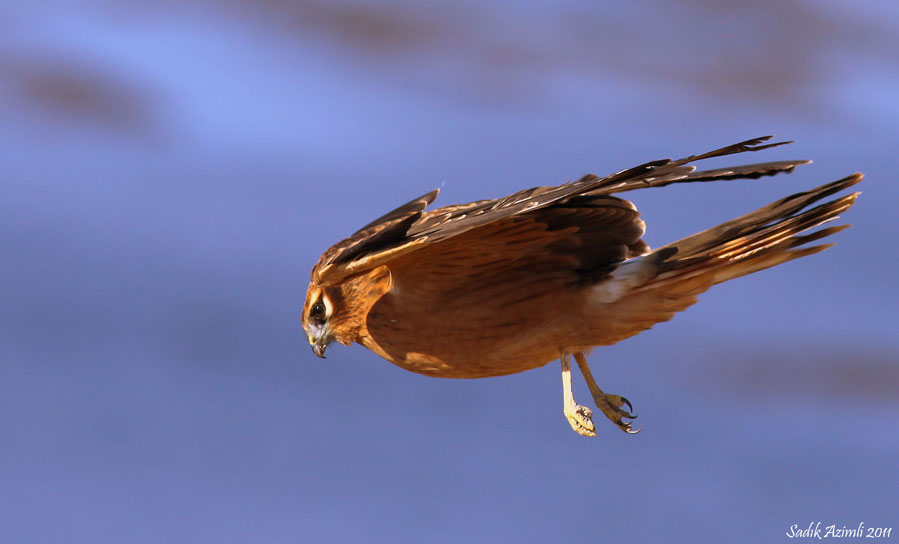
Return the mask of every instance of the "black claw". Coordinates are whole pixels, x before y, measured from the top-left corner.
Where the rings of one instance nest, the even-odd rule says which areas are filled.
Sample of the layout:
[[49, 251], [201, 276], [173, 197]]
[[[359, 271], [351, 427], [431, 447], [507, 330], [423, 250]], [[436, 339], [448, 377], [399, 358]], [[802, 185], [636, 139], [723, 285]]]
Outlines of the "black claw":
[[633, 409], [632, 405], [628, 399], [622, 396], [620, 396], [621, 401], [628, 406], [629, 411], [633, 411]]

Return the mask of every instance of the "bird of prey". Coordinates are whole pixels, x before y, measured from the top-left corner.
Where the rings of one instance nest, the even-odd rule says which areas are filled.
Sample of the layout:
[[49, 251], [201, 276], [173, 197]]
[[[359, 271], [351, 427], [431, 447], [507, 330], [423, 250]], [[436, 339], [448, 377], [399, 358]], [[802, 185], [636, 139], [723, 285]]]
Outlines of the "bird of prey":
[[591, 175], [557, 186], [529, 188], [503, 198], [426, 210], [439, 191], [425, 194], [380, 217], [324, 252], [312, 271], [301, 320], [314, 353], [322, 358], [330, 342], [358, 343], [403, 369], [432, 377], [479, 378], [507, 375], [540, 367], [557, 359], [561, 361], [564, 415], [577, 434], [595, 436], [591, 409], [575, 402], [572, 391], [570, 358], [574, 356], [598, 409], [623, 431], [632, 432], [632, 404], [622, 396], [605, 393], [597, 384], [584, 357], [595, 346], [610, 345], [641, 332], [695, 303], [698, 295], [713, 285], [821, 251], [831, 245], [806, 245], [850, 226], [844, 225], [817, 229], [851, 207], [859, 192], [812, 205], [861, 181], [860, 173], [781, 199], [753, 212], [653, 250], [642, 239], [646, 227], [634, 204], [612, 194], [680, 183], [756, 178], [790, 172], [809, 161], [779, 161], [699, 171], [689, 164], [704, 159], [771, 148], [789, 142], [767, 143], [771, 135], [677, 160], [657, 160], [601, 178]]

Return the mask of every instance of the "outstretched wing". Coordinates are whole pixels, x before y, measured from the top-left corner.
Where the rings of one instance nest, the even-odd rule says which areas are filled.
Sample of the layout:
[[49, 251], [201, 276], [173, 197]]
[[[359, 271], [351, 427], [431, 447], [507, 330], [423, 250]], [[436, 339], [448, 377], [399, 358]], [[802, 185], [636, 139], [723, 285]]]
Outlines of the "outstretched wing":
[[521, 215], [508, 217], [470, 229], [391, 260], [389, 266], [396, 291], [403, 297], [411, 296], [420, 304], [453, 308], [457, 303], [471, 304], [474, 300], [485, 307], [499, 308], [520, 302], [522, 297], [533, 298], [569, 287], [594, 283], [607, 276], [623, 260], [646, 253], [649, 249], [641, 239], [646, 227], [631, 202], [612, 196], [580, 196]]
[[579, 198], [590, 198], [647, 187], [663, 186], [675, 183], [712, 181], [742, 178], [756, 178], [787, 172], [809, 161], [782, 161], [697, 172], [689, 163], [709, 158], [770, 148], [791, 142], [765, 143], [771, 135], [742, 142], [706, 153], [676, 160], [666, 159], [654, 161], [602, 178], [592, 175], [555, 187], [538, 187], [517, 192], [504, 198], [450, 206], [424, 213], [425, 208], [438, 194], [433, 191], [400, 207], [366, 226], [326, 251], [311, 273], [313, 283], [323, 285], [336, 283], [351, 275], [380, 266], [439, 242], [443, 245], [447, 240], [511, 218], [535, 214], [547, 208]]

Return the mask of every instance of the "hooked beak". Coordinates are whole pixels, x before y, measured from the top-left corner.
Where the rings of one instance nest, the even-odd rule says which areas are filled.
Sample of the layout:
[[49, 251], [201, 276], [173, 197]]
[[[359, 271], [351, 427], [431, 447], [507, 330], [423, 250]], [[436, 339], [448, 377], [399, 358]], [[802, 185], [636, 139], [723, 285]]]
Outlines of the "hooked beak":
[[324, 334], [318, 338], [316, 338], [311, 334], [307, 335], [314, 354], [319, 357], [325, 359], [325, 351], [329, 343], [327, 334]]

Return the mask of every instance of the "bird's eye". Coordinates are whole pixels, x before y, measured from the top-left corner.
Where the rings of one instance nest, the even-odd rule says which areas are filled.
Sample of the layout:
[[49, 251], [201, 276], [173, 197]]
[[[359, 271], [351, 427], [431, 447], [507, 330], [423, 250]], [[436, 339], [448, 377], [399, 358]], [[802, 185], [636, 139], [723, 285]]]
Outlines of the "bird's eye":
[[325, 314], [325, 305], [321, 302], [316, 302], [311, 309], [310, 314], [311, 317], [319, 319], [323, 319]]

